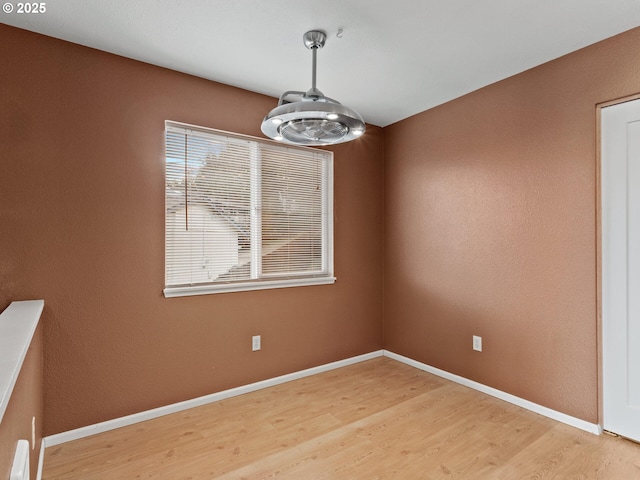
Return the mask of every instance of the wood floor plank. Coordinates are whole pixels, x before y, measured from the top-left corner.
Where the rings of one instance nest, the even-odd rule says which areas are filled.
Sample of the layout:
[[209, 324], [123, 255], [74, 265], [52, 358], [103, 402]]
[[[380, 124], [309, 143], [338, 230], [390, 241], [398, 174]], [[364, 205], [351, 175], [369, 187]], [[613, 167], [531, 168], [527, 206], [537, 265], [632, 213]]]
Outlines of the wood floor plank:
[[592, 435], [387, 358], [380, 358], [210, 404], [46, 449], [43, 480], [169, 479], [174, 480], [249, 479], [493, 479], [583, 479], [622, 480], [640, 478], [640, 446], [620, 438]]

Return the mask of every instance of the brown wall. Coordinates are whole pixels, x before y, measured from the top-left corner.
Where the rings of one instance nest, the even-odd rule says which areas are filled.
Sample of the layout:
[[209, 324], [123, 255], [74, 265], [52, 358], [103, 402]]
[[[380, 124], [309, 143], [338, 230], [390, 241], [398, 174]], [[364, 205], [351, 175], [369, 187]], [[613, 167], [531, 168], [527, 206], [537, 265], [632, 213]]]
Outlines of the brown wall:
[[[640, 29], [636, 29], [500, 82], [396, 124], [385, 129], [385, 348], [593, 423], [597, 421], [596, 189], [596, 103], [640, 92]], [[483, 336], [484, 352], [472, 352], [473, 334]]]
[[22, 367], [0, 426], [0, 479], [9, 479], [18, 439], [28, 440], [31, 448], [32, 418], [36, 417], [36, 437], [35, 448], [30, 450], [30, 474], [32, 480], [36, 478], [39, 454], [42, 436], [43, 410], [43, 346], [42, 323], [37, 328], [24, 360]]
[[[0, 248], [0, 307], [5, 307], [14, 299], [45, 298], [45, 435], [55, 433], [376, 350], [382, 347], [382, 300], [383, 150], [381, 129], [371, 127], [362, 140], [335, 148], [335, 285], [164, 299], [162, 293], [164, 278], [164, 123], [167, 119], [258, 136], [262, 116], [276, 104], [274, 99], [24, 31], [0, 25]], [[262, 351], [251, 353], [251, 335], [262, 334]]]

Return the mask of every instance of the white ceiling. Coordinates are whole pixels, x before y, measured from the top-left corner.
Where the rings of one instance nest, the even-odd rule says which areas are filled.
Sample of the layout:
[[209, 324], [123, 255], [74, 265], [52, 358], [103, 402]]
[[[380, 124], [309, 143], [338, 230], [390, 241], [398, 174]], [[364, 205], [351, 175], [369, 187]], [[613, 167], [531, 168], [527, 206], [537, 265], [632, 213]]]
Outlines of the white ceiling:
[[[369, 124], [385, 126], [595, 42], [640, 25], [640, 0], [220, 0], [52, 0], [46, 3], [46, 13], [35, 14], [0, 13], [1, 22], [95, 48], [276, 97], [286, 90], [308, 90], [311, 85], [311, 52], [304, 47], [302, 36], [307, 30], [320, 29], [328, 34], [326, 46], [319, 52], [317, 87], [325, 94], [358, 111]], [[16, 6], [16, 0], [6, 0]]]

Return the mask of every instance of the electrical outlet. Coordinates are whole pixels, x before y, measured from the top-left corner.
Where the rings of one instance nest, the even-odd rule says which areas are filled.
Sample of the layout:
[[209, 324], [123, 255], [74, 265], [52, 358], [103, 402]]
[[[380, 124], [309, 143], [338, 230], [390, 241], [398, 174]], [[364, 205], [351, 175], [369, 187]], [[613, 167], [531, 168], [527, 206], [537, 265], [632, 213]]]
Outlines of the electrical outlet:
[[255, 335], [257, 336], [252, 336], [252, 351], [257, 351], [261, 350], [261, 336], [259, 335]]
[[473, 336], [473, 350], [481, 352], [482, 350], [482, 337], [474, 335]]

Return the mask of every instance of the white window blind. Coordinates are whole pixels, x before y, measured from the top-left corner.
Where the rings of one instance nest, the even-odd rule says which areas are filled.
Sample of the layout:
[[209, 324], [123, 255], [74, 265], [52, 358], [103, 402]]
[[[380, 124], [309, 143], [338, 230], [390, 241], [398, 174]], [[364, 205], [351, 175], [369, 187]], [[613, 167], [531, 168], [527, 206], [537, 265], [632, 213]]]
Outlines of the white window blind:
[[171, 122], [166, 122], [166, 145], [165, 296], [174, 296], [316, 284], [333, 283], [333, 160], [331, 152], [307, 148], [286, 146], [255, 138]]

